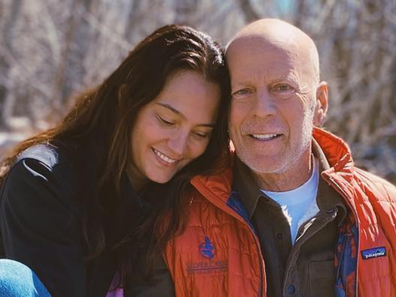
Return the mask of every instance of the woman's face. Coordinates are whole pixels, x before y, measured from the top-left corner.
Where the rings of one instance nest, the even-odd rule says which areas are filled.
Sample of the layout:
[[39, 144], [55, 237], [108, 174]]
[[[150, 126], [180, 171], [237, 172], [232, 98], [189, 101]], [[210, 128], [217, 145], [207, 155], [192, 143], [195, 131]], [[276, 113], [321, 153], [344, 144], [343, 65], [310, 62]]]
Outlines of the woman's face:
[[209, 142], [211, 134], [215, 124], [220, 101], [220, 90], [218, 86], [205, 80], [203, 76], [192, 71], [183, 70], [177, 72], [168, 79], [161, 93], [151, 102], [142, 108], [138, 115], [131, 137], [131, 150], [132, 163], [129, 169], [128, 173], [135, 190], [139, 190], [150, 180], [157, 183], [166, 183], [181, 169], [204, 152]]

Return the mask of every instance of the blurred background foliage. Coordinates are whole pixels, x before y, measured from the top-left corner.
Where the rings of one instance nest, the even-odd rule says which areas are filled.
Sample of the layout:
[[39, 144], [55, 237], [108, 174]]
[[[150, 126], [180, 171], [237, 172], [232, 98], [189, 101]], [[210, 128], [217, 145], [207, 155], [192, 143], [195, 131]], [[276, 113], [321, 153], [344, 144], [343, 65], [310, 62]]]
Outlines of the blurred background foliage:
[[330, 110], [325, 127], [343, 138], [351, 147], [356, 164], [382, 176], [396, 183], [396, 0], [272, 0], [61, 0], [0, 0], [0, 159], [4, 149], [19, 140], [56, 122], [64, 115], [71, 103], [70, 96], [98, 83], [111, 73], [132, 48], [144, 37], [160, 26], [171, 23], [187, 24], [208, 33], [224, 45], [245, 24], [263, 17], [278, 17], [295, 24], [305, 31], [316, 41], [321, 58], [322, 78], [330, 84]]

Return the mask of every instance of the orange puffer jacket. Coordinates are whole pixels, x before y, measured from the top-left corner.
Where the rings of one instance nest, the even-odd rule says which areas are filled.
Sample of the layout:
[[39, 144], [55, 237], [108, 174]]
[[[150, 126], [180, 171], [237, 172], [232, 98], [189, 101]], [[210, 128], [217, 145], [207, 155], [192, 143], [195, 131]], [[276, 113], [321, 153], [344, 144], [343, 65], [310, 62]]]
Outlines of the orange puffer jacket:
[[[186, 231], [167, 244], [164, 256], [175, 283], [176, 296], [206, 297], [211, 296], [266, 296], [266, 283], [264, 262], [257, 237], [242, 205], [232, 190], [232, 169], [230, 168], [222, 174], [215, 176], [193, 178], [192, 183], [197, 191], [192, 195], [189, 212], [189, 218]], [[396, 187], [380, 178], [354, 167], [349, 148], [344, 141], [323, 130], [315, 128], [313, 135], [326, 156], [331, 168], [322, 173], [322, 178], [335, 188], [345, 200], [351, 211], [346, 224], [341, 229], [336, 253], [335, 270], [337, 277], [336, 291], [338, 296], [381, 297], [396, 296], [396, 247], [396, 219]]]

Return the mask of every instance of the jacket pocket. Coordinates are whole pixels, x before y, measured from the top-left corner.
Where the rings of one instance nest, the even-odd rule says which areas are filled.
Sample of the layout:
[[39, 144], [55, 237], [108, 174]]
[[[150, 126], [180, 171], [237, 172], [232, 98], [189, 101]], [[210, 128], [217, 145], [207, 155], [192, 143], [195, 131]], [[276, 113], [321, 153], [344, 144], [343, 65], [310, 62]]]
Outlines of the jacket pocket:
[[334, 296], [335, 280], [334, 261], [322, 261], [318, 262], [310, 262], [308, 267], [309, 271], [310, 287], [310, 296], [314, 297], [316, 296], [320, 296], [324, 297], [329, 296]]

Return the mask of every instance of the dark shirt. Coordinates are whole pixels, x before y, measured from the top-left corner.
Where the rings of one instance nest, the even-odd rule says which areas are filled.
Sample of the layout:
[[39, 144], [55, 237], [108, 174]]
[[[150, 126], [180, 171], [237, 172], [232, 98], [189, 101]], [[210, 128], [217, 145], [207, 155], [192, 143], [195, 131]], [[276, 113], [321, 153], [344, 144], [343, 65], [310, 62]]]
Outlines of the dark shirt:
[[[262, 254], [264, 259], [267, 283], [267, 296], [271, 297], [296, 296], [310, 296], [335, 297], [334, 257], [339, 225], [343, 222], [346, 215], [346, 208], [342, 199], [337, 192], [320, 177], [318, 192], [316, 200], [320, 212], [300, 226], [294, 246], [291, 241], [290, 226], [278, 203], [265, 195], [260, 189], [252, 171], [237, 158], [234, 170], [234, 188], [239, 194], [259, 238]], [[321, 172], [329, 167], [328, 163], [319, 147], [315, 145], [314, 153], [319, 160], [319, 171]]]
[[[107, 229], [112, 231], [108, 234], [109, 244], [99, 256], [89, 262], [84, 259], [86, 249], [81, 232], [81, 217], [83, 210], [76, 201], [77, 173], [73, 164], [73, 160], [64, 150], [47, 145], [38, 145], [24, 152], [18, 159], [7, 176], [0, 190], [0, 258], [7, 258], [19, 261], [30, 267], [38, 275], [53, 297], [98, 297], [106, 295], [116, 271], [115, 258], [111, 248], [113, 243], [123, 236], [132, 214], [144, 213], [143, 204], [140, 198], [133, 190], [129, 182], [124, 178], [121, 191], [126, 200], [124, 216], [110, 222]], [[125, 290], [125, 296], [174, 296], [173, 283], [162, 256], [158, 255], [154, 263], [154, 275], [151, 281], [136, 281]], [[132, 277], [137, 280], [142, 278]]]

